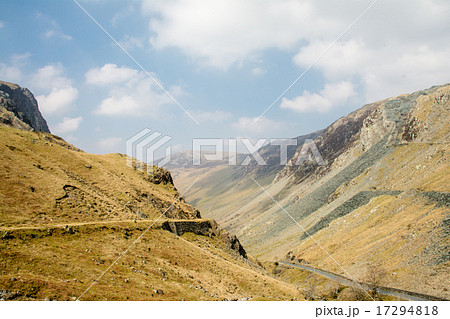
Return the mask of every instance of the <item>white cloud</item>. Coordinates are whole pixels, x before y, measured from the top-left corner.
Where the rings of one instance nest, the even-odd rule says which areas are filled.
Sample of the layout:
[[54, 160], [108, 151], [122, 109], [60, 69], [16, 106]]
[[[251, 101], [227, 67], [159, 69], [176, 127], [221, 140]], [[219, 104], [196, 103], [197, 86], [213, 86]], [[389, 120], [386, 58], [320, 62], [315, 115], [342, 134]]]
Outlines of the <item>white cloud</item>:
[[64, 88], [53, 88], [48, 95], [40, 95], [35, 97], [38, 101], [40, 110], [46, 115], [47, 115], [62, 111], [67, 110], [69, 106], [73, 104], [73, 102], [77, 99], [78, 95], [78, 89], [71, 87]]
[[310, 26], [312, 5], [306, 2], [290, 1], [266, 1], [261, 5], [261, 1], [253, 0], [246, 1], [236, 0], [223, 1], [219, 0], [204, 1], [190, 0], [177, 0], [175, 1], [144, 1], [143, 6], [143, 11], [150, 15], [150, 28], [152, 35], [150, 42], [154, 48], [161, 49], [171, 47], [178, 47], [191, 56], [206, 64], [221, 68], [226, 68], [233, 64], [250, 58], [259, 51], [269, 48], [290, 49], [311, 30]]
[[[226, 70], [231, 66], [259, 60], [269, 48], [288, 52], [297, 51], [294, 61], [300, 68], [299, 73], [317, 59], [355, 20], [374, 1], [348, 0], [344, 1], [314, 0], [268, 0], [264, 1], [252, 0], [212, 0], [208, 1], [190, 0], [155, 1], [149, 0], [143, 3], [143, 12], [149, 17], [150, 42], [154, 49], [178, 48], [199, 64]], [[378, 1], [349, 31], [344, 37], [315, 64], [313, 70], [323, 73], [327, 82], [349, 81], [360, 84], [366, 102], [401, 93], [409, 92], [449, 81], [450, 67], [450, 43], [447, 38], [450, 31], [450, 2], [442, 0], [399, 0], [395, 1]], [[258, 74], [259, 70], [255, 68], [254, 73]]]
[[119, 43], [126, 49], [128, 50], [132, 50], [136, 48], [141, 49], [145, 48], [144, 47], [144, 38], [129, 36], [131, 35], [125, 35]]
[[133, 96], [127, 95], [123, 95], [119, 94], [116, 96], [112, 96], [107, 98], [102, 101], [99, 107], [96, 111], [97, 114], [110, 115], [129, 115], [135, 113], [139, 110], [139, 104]]
[[26, 64], [31, 56], [31, 53], [26, 53], [22, 54], [13, 54], [11, 58], [11, 62], [15, 65], [19, 65], [22, 66]]
[[34, 88], [48, 90], [47, 89], [68, 87], [71, 86], [71, 80], [63, 75], [64, 71], [63, 66], [59, 63], [57, 64], [47, 65], [43, 67], [38, 69], [36, 73], [31, 76], [31, 81]]
[[27, 53], [23, 54], [15, 54], [10, 57], [10, 62], [6, 63], [0, 63], [0, 72], [2, 80], [16, 83], [20, 83], [23, 77], [22, 69], [27, 62], [31, 54]]
[[123, 141], [123, 138], [117, 137], [110, 137], [108, 138], [104, 138], [99, 140], [98, 144], [102, 150], [106, 151], [117, 150], [121, 145]]
[[64, 69], [62, 65], [58, 63], [59, 64], [48, 65], [38, 69], [35, 73], [31, 75], [30, 84], [32, 90], [38, 90], [44, 92], [49, 92], [49, 93], [36, 96], [40, 109], [45, 116], [63, 112], [71, 107], [78, 97], [78, 90], [71, 85], [72, 81], [64, 75]]
[[74, 118], [64, 117], [62, 121], [61, 122], [57, 124], [53, 130], [56, 134], [62, 134], [71, 133], [77, 130], [82, 121], [82, 117], [78, 117]]
[[22, 73], [20, 68], [16, 66], [3, 63], [0, 63], [0, 72], [2, 79], [2, 80], [16, 83], [20, 82], [20, 81], [22, 77]]
[[94, 113], [101, 115], [124, 116], [138, 116], [147, 115], [151, 117], [158, 117], [160, 108], [164, 105], [172, 103], [169, 97], [163, 92], [158, 89], [153, 81], [140, 73], [137, 77], [130, 80], [120, 86], [113, 86], [110, 90], [107, 98], [104, 99]]
[[118, 67], [114, 64], [105, 64], [103, 67], [90, 69], [85, 75], [86, 83], [91, 84], [103, 86], [113, 84], [119, 84], [129, 80], [137, 75], [138, 71], [130, 68], [124, 67]]
[[[331, 81], [342, 80], [352, 78], [362, 83], [365, 97], [363, 102], [371, 102], [402, 93], [406, 93], [426, 88], [433, 85], [449, 82], [450, 64], [445, 62], [450, 55], [450, 47], [439, 50], [432, 50], [426, 45], [411, 46], [405, 51], [406, 44], [393, 44], [388, 47], [371, 47], [360, 41], [349, 40], [338, 44], [316, 64], [316, 68], [322, 71], [326, 79]], [[302, 67], [306, 67], [315, 60], [318, 55], [325, 50], [328, 44], [323, 42], [315, 42], [302, 49], [294, 58], [294, 62]]]
[[301, 112], [316, 111], [323, 112], [330, 109], [332, 105], [331, 101], [328, 100], [322, 96], [318, 94], [312, 94], [308, 91], [304, 91], [302, 96], [295, 97], [292, 101], [286, 98], [283, 98], [280, 107], [285, 108], [292, 109], [296, 111]]
[[[268, 48], [289, 49], [306, 42], [311, 43], [318, 41], [334, 41], [373, 1], [348, 0], [344, 2], [332, 2], [325, 0], [267, 0], [263, 2], [256, 0], [230, 0], [226, 1], [216, 0], [205, 1], [193, 0], [183, 0], [163, 1], [148, 0], [143, 2], [143, 12], [149, 16], [149, 27], [152, 34], [150, 41], [155, 48], [177, 47], [203, 62], [220, 67], [227, 67], [236, 62], [250, 58]], [[431, 0], [425, 3], [420, 0], [399, 0], [394, 2], [378, 3], [349, 31], [348, 36], [354, 39], [364, 39], [373, 46], [385, 46], [392, 39], [400, 43], [409, 42], [427, 42], [442, 38], [448, 34], [449, 4], [439, 0]], [[416, 19], [419, 14], [422, 19]]]
[[[450, 31], [450, 26], [447, 22], [450, 18], [450, 3], [438, 0], [425, 3], [417, 0], [411, 1], [400, 0], [393, 2], [379, 2], [357, 23], [343, 40], [337, 43], [315, 64], [314, 68], [322, 72], [327, 81], [336, 81], [349, 80], [356, 81], [362, 84], [364, 102], [371, 102], [391, 96], [409, 92], [448, 82], [450, 71], [450, 42], [446, 39]], [[308, 45], [302, 47], [294, 58], [294, 62], [303, 69], [307, 67], [316, 60], [318, 56], [324, 52], [334, 40], [332, 31], [323, 37], [313, 37], [308, 40]], [[328, 10], [334, 11], [336, 17], [341, 17], [339, 26], [340, 30], [345, 30], [345, 22], [349, 25], [351, 21], [344, 21], [342, 11], [351, 7], [347, 5], [340, 9], [334, 4], [330, 4], [330, 8], [324, 8], [324, 17], [329, 14]]]
[[[319, 68], [323, 71], [326, 78], [331, 79], [341, 78], [351, 76], [354, 72], [370, 62], [372, 58], [370, 51], [362, 42], [353, 40], [347, 40], [349, 41], [336, 43], [320, 60], [315, 63], [315, 66]], [[330, 43], [326, 41], [315, 41], [301, 48], [299, 52], [293, 59], [296, 64], [303, 68], [307, 68], [311, 64], [324, 52], [328, 49]]]
[[26, 53], [24, 54], [15, 54], [10, 59], [10, 63], [0, 63], [0, 73], [3, 80], [17, 83], [23, 87], [27, 87], [34, 93], [40, 109], [44, 116], [48, 116], [57, 113], [61, 113], [71, 107], [78, 97], [78, 90], [71, 85], [72, 81], [64, 75], [64, 67], [59, 63], [45, 66], [40, 68], [30, 75], [25, 77], [24, 68], [28, 62], [29, 58], [32, 54]]
[[[263, 116], [257, 120], [257, 117], [253, 118], [245, 117], [240, 117], [236, 122], [232, 124], [232, 127], [236, 129], [241, 132], [252, 134], [265, 134], [266, 136], [273, 135], [277, 131], [283, 127], [283, 123], [273, 120], [271, 120]], [[253, 126], [253, 124], [256, 120], [256, 122]]]
[[115, 28], [120, 26], [121, 22], [122, 24], [124, 23], [128, 24], [130, 20], [130, 19], [134, 19], [137, 13], [136, 11], [140, 9], [140, 6], [137, 2], [135, 7], [135, 4], [131, 2], [125, 2], [123, 3], [127, 5], [125, 6], [121, 6], [120, 10], [114, 14], [110, 21], [112, 26]]
[[70, 40], [74, 39], [69, 35], [64, 33], [57, 29], [49, 29], [43, 34], [45, 38], [49, 39], [54, 38], [58, 38], [66, 40]]
[[298, 112], [327, 112], [332, 108], [340, 105], [356, 94], [356, 93], [351, 82], [342, 82], [330, 84], [326, 84], [323, 90], [320, 91], [320, 94], [304, 91], [302, 95], [298, 96], [291, 100], [283, 97], [280, 107], [294, 110]]
[[[129, 68], [123, 67], [118, 67], [113, 64], [105, 64], [104, 67], [91, 69], [85, 74], [87, 83], [102, 86], [108, 89], [108, 95], [93, 112], [100, 115], [117, 116], [138, 116], [147, 115], [155, 118], [159, 115], [159, 111], [162, 106], [173, 103], [169, 96], [165, 93], [143, 72]], [[182, 94], [182, 90], [178, 87], [173, 87], [168, 90], [172, 96], [178, 96]], [[158, 81], [155, 75], [152, 76]]]
[[408, 93], [440, 84], [448, 83], [450, 79], [450, 63], [442, 63], [446, 60], [449, 60], [450, 54], [450, 48], [444, 51], [436, 51], [427, 47], [422, 47], [411, 51], [400, 56], [393, 61], [378, 65], [378, 67], [371, 65], [367, 66], [364, 72], [359, 73], [365, 87], [365, 92], [366, 102], [373, 102], [391, 96], [403, 93]]
[[3, 28], [5, 24], [3, 21], [0, 21], [0, 28]]
[[36, 19], [43, 25], [47, 26], [47, 30], [41, 35], [45, 38], [48, 39], [56, 38], [57, 39], [70, 40], [74, 39], [69, 35], [64, 33], [62, 29], [56, 21], [52, 19], [47, 15], [41, 12], [37, 12], [35, 15]]

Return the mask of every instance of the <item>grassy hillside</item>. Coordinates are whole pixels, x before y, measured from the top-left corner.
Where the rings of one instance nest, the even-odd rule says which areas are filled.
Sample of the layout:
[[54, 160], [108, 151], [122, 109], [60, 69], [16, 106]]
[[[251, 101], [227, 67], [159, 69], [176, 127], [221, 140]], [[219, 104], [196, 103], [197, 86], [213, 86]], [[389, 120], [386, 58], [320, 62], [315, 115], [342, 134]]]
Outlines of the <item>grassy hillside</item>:
[[[284, 300], [301, 297], [295, 288], [269, 276], [259, 267], [229, 251], [219, 239], [187, 233], [180, 237], [154, 226], [135, 246], [133, 246], [80, 300], [214, 300], [252, 298], [270, 298]], [[0, 260], [0, 288], [3, 298], [26, 300], [38, 299], [65, 300], [73, 300], [80, 296], [131, 244], [153, 222], [143, 221], [138, 223], [128, 222], [71, 226], [70, 232], [62, 227], [48, 227], [41, 229], [29, 229], [10, 231], [0, 242], [1, 255]]]
[[[77, 298], [103, 273], [108, 270], [83, 296], [83, 300], [212, 300], [249, 298], [286, 300], [302, 297], [295, 288], [272, 277], [251, 257], [243, 258], [236, 249], [235, 239], [225, 231], [187, 232], [179, 236], [165, 229], [164, 222], [169, 220], [176, 224], [177, 220], [206, 225], [195, 208], [185, 203], [171, 182], [169, 172], [158, 168], [152, 176], [125, 165], [125, 156], [120, 154], [96, 155], [85, 153], [52, 134], [0, 127], [0, 202], [0, 299], [15, 300], [53, 299], [60, 300], [72, 300]], [[126, 254], [108, 269], [130, 245]]]
[[[173, 201], [179, 195], [170, 183], [153, 184], [145, 174], [125, 165], [125, 156], [118, 154], [112, 154], [100, 156], [85, 153], [55, 136], [47, 133], [25, 131], [0, 127], [0, 147], [2, 151], [0, 196], [3, 204], [0, 209], [0, 226], [13, 226], [39, 223], [44, 224], [71, 222], [84, 222], [104, 219], [115, 220], [139, 218], [137, 214], [138, 210], [150, 218], [158, 217]], [[195, 219], [196, 212], [192, 206], [179, 202], [170, 213], [176, 217], [180, 214]]]

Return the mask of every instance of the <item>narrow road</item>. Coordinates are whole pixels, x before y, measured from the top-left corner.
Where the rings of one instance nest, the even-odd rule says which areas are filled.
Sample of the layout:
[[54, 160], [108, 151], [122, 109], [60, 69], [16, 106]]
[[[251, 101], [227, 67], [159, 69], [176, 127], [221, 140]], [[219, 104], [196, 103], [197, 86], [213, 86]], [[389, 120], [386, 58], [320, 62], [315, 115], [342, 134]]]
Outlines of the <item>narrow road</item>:
[[[60, 223], [49, 223], [38, 225], [30, 225], [10, 227], [0, 227], [0, 231], [5, 231], [26, 230], [35, 230], [51, 228], [61, 228], [66, 226], [71, 227], [83, 226], [94, 225], [111, 224], [124, 223], [133, 223], [135, 220], [105, 220], [101, 221], [78, 222]], [[136, 220], [136, 223], [147, 222], [151, 222], [154, 220], [145, 219], [147, 220]]]
[[[376, 290], [382, 294], [388, 295], [407, 300], [416, 301], [423, 301], [442, 300], [446, 300], [441, 298], [413, 292], [403, 290], [394, 288], [386, 287], [380, 287]], [[355, 282], [350, 279], [343, 276], [309, 266], [303, 265], [294, 264], [282, 261], [277, 262], [281, 264], [292, 267], [300, 268], [300, 269], [316, 273], [339, 283], [347, 286], [351, 286]], [[365, 288], [370, 289], [366, 283], [358, 282]]]

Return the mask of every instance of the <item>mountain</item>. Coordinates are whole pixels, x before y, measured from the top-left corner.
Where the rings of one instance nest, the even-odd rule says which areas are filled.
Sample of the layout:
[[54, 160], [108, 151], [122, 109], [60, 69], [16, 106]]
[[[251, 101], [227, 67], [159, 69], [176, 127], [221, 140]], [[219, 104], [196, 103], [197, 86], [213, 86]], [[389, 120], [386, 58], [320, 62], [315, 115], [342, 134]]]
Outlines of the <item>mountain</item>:
[[[229, 216], [230, 212], [239, 209], [246, 201], [248, 196], [257, 191], [258, 187], [253, 181], [252, 178], [263, 184], [270, 183], [284, 167], [280, 162], [280, 155], [279, 146], [269, 144], [262, 147], [259, 151], [261, 158], [268, 164], [263, 166], [258, 165], [253, 159], [248, 165], [229, 165], [229, 154], [224, 154], [223, 160], [217, 161], [206, 161], [202, 160], [201, 165], [193, 166], [193, 156], [192, 151], [179, 152], [173, 155], [170, 162], [166, 166], [172, 173], [179, 188], [186, 189], [195, 180], [199, 177], [199, 181], [192, 186], [186, 194], [191, 204], [202, 207], [204, 213], [211, 217], [226, 223], [229, 228], [233, 224], [225, 219]], [[302, 145], [308, 139], [313, 139], [319, 136], [324, 130], [320, 130], [309, 134], [296, 137], [297, 145]], [[297, 146], [291, 145], [287, 145], [287, 159], [289, 160], [296, 154]], [[248, 155], [245, 154], [236, 154], [236, 163], [242, 163]], [[202, 151], [200, 155], [208, 154], [211, 151]]]
[[450, 139], [450, 85], [446, 84], [410, 94], [406, 94], [369, 104], [336, 121], [312, 138], [325, 163], [320, 166], [313, 156], [296, 166], [298, 158], [304, 155], [299, 146], [284, 168], [274, 164], [258, 169], [255, 164], [246, 168], [225, 166], [173, 169], [175, 185], [182, 190], [195, 178], [201, 178], [195, 187], [184, 194], [187, 201], [196, 205], [207, 217], [213, 217], [229, 231], [236, 233], [250, 253], [263, 260], [280, 260], [286, 258], [346, 276], [350, 273], [355, 280], [362, 280], [368, 268], [374, 265], [382, 265], [388, 274], [388, 286], [449, 298], [450, 294], [446, 285], [450, 261], [449, 242], [449, 218], [450, 192], [448, 180], [450, 173], [448, 146]]
[[186, 203], [173, 184], [171, 174], [165, 169], [154, 167], [153, 174], [149, 175], [144, 164], [134, 161], [133, 167], [126, 166], [126, 156], [121, 154], [94, 155], [86, 153], [57, 136], [50, 134], [45, 120], [41, 119], [37, 104], [28, 90], [2, 82], [2, 124], [0, 128], [0, 300], [74, 300], [81, 296], [80, 300], [235, 300], [240, 299], [289, 300], [303, 297], [294, 286], [276, 279], [264, 269], [254, 257], [248, 255], [236, 236], [220, 227], [214, 220], [203, 218], [197, 209]]
[[0, 81], [0, 124], [33, 131], [37, 131], [50, 133], [46, 120], [42, 116], [39, 110], [37, 101], [29, 90], [12, 83]]

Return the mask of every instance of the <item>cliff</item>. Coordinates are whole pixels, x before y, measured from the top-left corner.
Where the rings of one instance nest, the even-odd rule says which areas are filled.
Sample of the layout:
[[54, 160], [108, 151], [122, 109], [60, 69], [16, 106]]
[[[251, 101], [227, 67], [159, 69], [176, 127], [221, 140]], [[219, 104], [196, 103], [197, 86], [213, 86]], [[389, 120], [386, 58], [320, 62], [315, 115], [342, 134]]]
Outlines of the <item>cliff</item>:
[[7, 126], [11, 126], [16, 128], [50, 133], [47, 123], [39, 111], [38, 104], [32, 93], [27, 89], [12, 83], [0, 81], [0, 122]]

